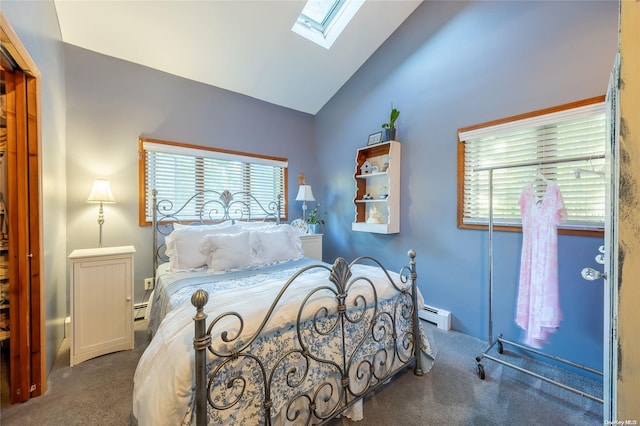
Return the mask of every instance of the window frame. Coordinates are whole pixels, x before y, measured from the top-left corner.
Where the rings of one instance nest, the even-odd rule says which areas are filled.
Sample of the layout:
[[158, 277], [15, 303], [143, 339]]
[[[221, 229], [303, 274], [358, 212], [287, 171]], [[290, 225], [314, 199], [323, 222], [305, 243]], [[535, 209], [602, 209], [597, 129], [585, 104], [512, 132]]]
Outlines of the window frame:
[[342, 7], [344, 6], [345, 0], [332, 0], [332, 4], [331, 6], [324, 15], [322, 21], [318, 21], [305, 13], [311, 2], [308, 1], [302, 11], [298, 18], [302, 24], [307, 24], [313, 27], [317, 31], [325, 35], [330, 25], [333, 23], [336, 16]]
[[[305, 14], [301, 13], [296, 19], [291, 29], [295, 33], [320, 46], [326, 49], [330, 49], [334, 43], [366, 0], [355, 0], [343, 1], [341, 0], [336, 2], [330, 14], [326, 15], [324, 23], [319, 23], [313, 19], [308, 18]], [[305, 3], [303, 10], [307, 7]]]
[[[464, 223], [465, 162], [465, 142], [460, 139], [460, 134], [476, 130], [518, 121], [581, 107], [605, 102], [605, 95], [595, 97], [530, 112], [490, 121], [458, 129], [457, 160], [458, 171], [457, 176], [457, 227], [460, 229], [489, 230], [489, 224], [468, 223]], [[604, 237], [604, 223], [597, 228], [587, 229], [566, 228], [558, 227], [558, 234], [565, 235], [572, 235]], [[522, 225], [506, 225], [493, 223], [493, 227], [494, 231], [522, 232]]]
[[[147, 153], [144, 147], [145, 142], [156, 144], [165, 145], [174, 150], [178, 149], [202, 151], [210, 152], [220, 154], [221, 157], [239, 157], [249, 159], [253, 158], [261, 160], [264, 162], [279, 162], [287, 164], [283, 167], [283, 192], [281, 200], [282, 215], [279, 221], [284, 222], [288, 221], [288, 159], [283, 157], [269, 156], [198, 145], [140, 137], [138, 144], [138, 200], [139, 222], [139, 226], [151, 226], [152, 222], [146, 216], [147, 197], [151, 197], [151, 190], [154, 188], [146, 188], [147, 174], [146, 163]], [[202, 182], [197, 181], [191, 194], [195, 194], [199, 191], [211, 188], [203, 188]], [[204, 157], [198, 157], [194, 155], [196, 162], [202, 162]], [[243, 180], [243, 186], [250, 182]], [[229, 188], [216, 188], [221, 191]], [[245, 191], [243, 187], [243, 191], [250, 193], [249, 188]]]

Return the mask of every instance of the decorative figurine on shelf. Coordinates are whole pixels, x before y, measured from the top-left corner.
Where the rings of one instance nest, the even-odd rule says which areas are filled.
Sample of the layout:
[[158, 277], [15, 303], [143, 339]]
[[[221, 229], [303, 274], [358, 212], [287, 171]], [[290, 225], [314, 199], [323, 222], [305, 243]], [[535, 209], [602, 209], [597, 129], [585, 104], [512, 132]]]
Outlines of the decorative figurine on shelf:
[[371, 166], [369, 162], [370, 161], [365, 161], [361, 167], [360, 170], [362, 175], [369, 174], [371, 171]]
[[369, 210], [369, 214], [367, 219], [366, 222], [370, 224], [379, 224], [383, 223], [381, 215], [379, 210], [375, 205]]

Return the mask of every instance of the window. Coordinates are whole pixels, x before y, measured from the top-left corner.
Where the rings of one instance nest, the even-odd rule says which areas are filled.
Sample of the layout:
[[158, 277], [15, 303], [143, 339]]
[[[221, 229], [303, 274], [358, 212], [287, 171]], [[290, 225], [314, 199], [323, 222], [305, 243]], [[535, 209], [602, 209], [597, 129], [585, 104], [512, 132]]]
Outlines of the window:
[[[140, 158], [139, 163], [140, 187], [139, 202], [139, 217], [140, 225], [147, 225], [151, 224], [152, 206], [152, 189], [157, 190], [157, 200], [168, 199], [177, 207], [183, 204], [198, 191], [207, 190], [238, 192], [250, 192], [266, 209], [279, 195], [283, 196], [280, 214], [281, 219], [286, 220], [286, 187], [288, 160], [284, 158], [259, 156], [245, 153], [218, 150], [211, 148], [140, 138], [139, 145]], [[266, 217], [264, 212], [253, 200], [246, 200], [248, 205], [244, 208], [243, 216], [258, 219]], [[181, 211], [181, 220], [197, 219], [197, 204], [191, 203], [192, 211]]]
[[306, 25], [311, 26], [318, 31], [324, 33], [341, 7], [346, 2], [343, 0], [309, 0], [305, 5], [297, 21], [301, 21]]
[[519, 199], [522, 191], [540, 172], [546, 179], [556, 181], [560, 188], [568, 215], [561, 227], [561, 233], [576, 233], [588, 235], [601, 235], [604, 226], [605, 204], [604, 158], [606, 135], [604, 96], [466, 128], [458, 130], [458, 228], [485, 229], [489, 221], [489, 175], [491, 169], [493, 184], [493, 222], [496, 229], [519, 230], [521, 225]]
[[329, 49], [362, 5], [365, 0], [308, 0], [293, 26], [292, 31], [325, 48]]

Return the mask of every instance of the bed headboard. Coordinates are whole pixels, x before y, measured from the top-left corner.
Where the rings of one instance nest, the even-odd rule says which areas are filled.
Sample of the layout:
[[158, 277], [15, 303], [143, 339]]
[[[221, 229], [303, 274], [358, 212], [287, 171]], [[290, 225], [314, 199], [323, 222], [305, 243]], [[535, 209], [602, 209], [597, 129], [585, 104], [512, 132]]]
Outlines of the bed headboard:
[[[272, 221], [280, 225], [280, 215], [282, 204], [282, 195], [278, 194], [277, 199], [266, 203], [260, 201], [251, 193], [244, 191], [231, 192], [227, 190], [220, 192], [213, 190], [204, 190], [196, 192], [185, 201], [175, 202], [170, 199], [157, 199], [157, 190], [153, 189], [152, 194], [153, 273], [155, 278], [157, 268], [160, 263], [168, 261], [165, 251], [165, 239], [173, 230], [173, 223], [192, 224], [200, 224], [239, 220], [246, 221], [255, 220]], [[252, 209], [258, 213], [251, 214]], [[187, 217], [184, 212], [190, 212]]]

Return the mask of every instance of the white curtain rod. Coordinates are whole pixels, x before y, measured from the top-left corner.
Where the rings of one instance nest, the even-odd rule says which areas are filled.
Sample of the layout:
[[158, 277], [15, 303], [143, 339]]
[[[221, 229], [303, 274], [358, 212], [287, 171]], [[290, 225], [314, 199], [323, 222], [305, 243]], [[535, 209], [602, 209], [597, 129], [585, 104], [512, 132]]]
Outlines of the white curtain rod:
[[598, 155], [584, 156], [579, 157], [575, 157], [564, 159], [555, 159], [535, 161], [526, 162], [509, 164], [501, 165], [489, 166], [474, 168], [473, 171], [475, 172], [488, 170], [501, 169], [520, 167], [551, 164], [568, 162], [585, 161], [603, 158], [606, 156], [603, 153]]

